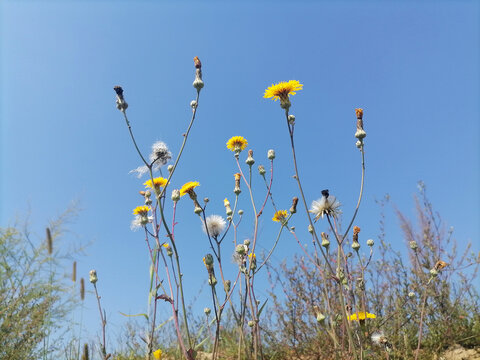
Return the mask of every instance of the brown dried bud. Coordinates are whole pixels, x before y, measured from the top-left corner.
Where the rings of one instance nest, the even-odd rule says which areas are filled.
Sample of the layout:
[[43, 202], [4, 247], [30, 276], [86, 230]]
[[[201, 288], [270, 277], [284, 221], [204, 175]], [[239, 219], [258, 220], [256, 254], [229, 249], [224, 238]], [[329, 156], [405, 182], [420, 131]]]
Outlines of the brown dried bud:
[[293, 197], [292, 201], [292, 205], [290, 209], [289, 210], [291, 214], [292, 214], [296, 213], [296, 209], [298, 202], [298, 197]]
[[196, 56], [195, 55], [194, 60], [195, 68], [200, 69], [201, 69], [202, 65], [200, 59]]
[[354, 226], [353, 231], [353, 240], [354, 242], [358, 242], [358, 235], [361, 230], [358, 226]]
[[448, 265], [446, 262], [440, 260], [438, 261], [437, 261], [434, 267], [435, 271], [436, 269], [437, 271], [442, 269]]

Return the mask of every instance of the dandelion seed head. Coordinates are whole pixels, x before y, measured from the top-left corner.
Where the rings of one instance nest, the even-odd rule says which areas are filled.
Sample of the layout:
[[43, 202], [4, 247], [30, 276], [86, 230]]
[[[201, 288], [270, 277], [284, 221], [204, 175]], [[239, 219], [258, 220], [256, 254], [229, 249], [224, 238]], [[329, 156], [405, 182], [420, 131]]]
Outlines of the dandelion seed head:
[[371, 335], [371, 339], [374, 344], [379, 345], [383, 344], [384, 336], [385, 335], [381, 332], [376, 332]]
[[322, 193], [323, 197], [319, 199], [312, 202], [311, 209], [308, 211], [315, 215], [315, 221], [317, 221], [320, 217], [324, 218], [324, 215], [328, 215], [337, 218], [341, 213], [340, 209], [341, 203], [337, 200], [335, 196], [327, 194], [329, 192], [324, 190]]
[[226, 222], [222, 216], [216, 215], [211, 215], [206, 218], [206, 227], [204, 223], [203, 226], [203, 230], [206, 234], [208, 229], [208, 234], [213, 237], [218, 237], [224, 230], [226, 226]]
[[160, 167], [164, 165], [171, 159], [172, 155], [168, 148], [168, 147], [165, 143], [161, 141], [156, 141], [152, 146], [152, 151], [149, 157], [151, 163], [153, 164], [154, 170], [156, 170], [160, 169]]

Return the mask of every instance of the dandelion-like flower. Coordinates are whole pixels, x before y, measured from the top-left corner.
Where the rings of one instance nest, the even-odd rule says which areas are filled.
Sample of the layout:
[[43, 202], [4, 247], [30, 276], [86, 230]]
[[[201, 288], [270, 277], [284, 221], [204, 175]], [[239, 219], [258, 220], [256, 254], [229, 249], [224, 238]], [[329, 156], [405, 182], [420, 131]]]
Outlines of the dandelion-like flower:
[[273, 221], [277, 222], [281, 222], [281, 223], [285, 222], [286, 219], [288, 215], [288, 212], [285, 210], [278, 210], [274, 215], [272, 219]]
[[311, 209], [308, 211], [315, 215], [315, 221], [317, 221], [320, 217], [324, 218], [324, 215], [328, 215], [334, 217], [338, 217], [341, 212], [340, 208], [341, 204], [338, 200], [336, 200], [335, 196], [329, 194], [328, 190], [322, 190], [322, 198], [312, 202]]
[[138, 206], [133, 210], [133, 214], [135, 215], [139, 215], [144, 216], [142, 215], [147, 215], [147, 214], [150, 209], [148, 206], [144, 205], [142, 206]]
[[222, 216], [216, 215], [211, 215], [206, 218], [206, 224], [207, 225], [203, 224], [203, 229], [205, 233], [207, 233], [207, 229], [209, 235], [215, 238], [219, 236], [224, 230], [226, 226], [226, 222]]
[[353, 321], [357, 321], [364, 320], [368, 318], [376, 318], [376, 315], [371, 313], [365, 312], [358, 312], [358, 316], [357, 318], [357, 313], [355, 313], [349, 316], [349, 320]]
[[241, 136], [234, 136], [228, 140], [226, 144], [228, 149], [237, 153], [241, 152], [243, 150], [247, 147], [248, 143], [246, 139]]
[[156, 170], [160, 169], [160, 167], [164, 165], [171, 159], [172, 155], [168, 148], [168, 147], [165, 143], [161, 141], [156, 141], [152, 146], [152, 151], [149, 157], [150, 161], [153, 166], [154, 170]]
[[144, 185], [148, 188], [152, 188], [153, 190], [154, 185], [157, 190], [161, 187], [165, 187], [167, 184], [167, 179], [165, 179], [162, 177], [158, 177], [153, 179], [153, 183], [152, 185], [152, 180], [149, 180], [144, 183]]
[[154, 350], [153, 355], [156, 360], [160, 360], [162, 356], [162, 352], [161, 349], [159, 349], [155, 351]]
[[199, 182], [188, 182], [184, 184], [180, 190], [180, 196], [183, 196], [192, 192], [194, 188], [200, 185]]
[[290, 95], [295, 95], [297, 91], [302, 89], [303, 85], [298, 82], [300, 81], [295, 80], [291, 80], [287, 82], [280, 82], [271, 86], [265, 90], [264, 98], [272, 98], [276, 101], [280, 98], [280, 104], [282, 108], [287, 109], [289, 108], [291, 104], [289, 98]]

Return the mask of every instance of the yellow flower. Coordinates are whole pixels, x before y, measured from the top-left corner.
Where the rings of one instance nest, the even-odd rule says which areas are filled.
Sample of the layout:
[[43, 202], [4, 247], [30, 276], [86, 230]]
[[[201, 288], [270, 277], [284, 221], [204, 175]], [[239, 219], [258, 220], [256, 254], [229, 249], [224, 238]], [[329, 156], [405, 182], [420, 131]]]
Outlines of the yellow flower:
[[[161, 187], [165, 187], [167, 183], [167, 179], [165, 179], [161, 177], [153, 178], [153, 183], [157, 189]], [[149, 180], [144, 183], [144, 184], [146, 187], [151, 188], [153, 189], [152, 182], [152, 180]]]
[[296, 80], [291, 80], [287, 82], [280, 82], [271, 86], [265, 90], [264, 98], [273, 98], [276, 102], [279, 98], [283, 104], [283, 102], [288, 102], [289, 95], [295, 95], [297, 91], [303, 89], [303, 84], [301, 84]]
[[136, 215], [146, 215], [150, 209], [148, 206], [144, 205], [142, 206], [138, 206], [133, 210], [133, 214]]
[[180, 196], [184, 196], [186, 194], [190, 193], [196, 187], [200, 185], [198, 182], [188, 182], [184, 184], [180, 190]]
[[247, 140], [240, 136], [234, 136], [228, 140], [226, 144], [228, 149], [235, 152], [239, 152], [245, 149], [248, 144]]
[[358, 312], [358, 319], [357, 317], [357, 313], [355, 313], [349, 316], [349, 320], [353, 321], [353, 320], [357, 321], [360, 320], [364, 320], [367, 318], [376, 318], [376, 316], [377, 315], [366, 312]]
[[154, 358], [158, 360], [161, 359], [162, 353], [161, 349], [159, 349], [153, 352], [153, 354]]
[[256, 260], [256, 256], [255, 253], [250, 253], [248, 256], [251, 261], [253, 257], [254, 262]]
[[288, 212], [285, 210], [280, 210], [275, 213], [273, 218], [272, 219], [273, 221], [278, 222], [284, 222], [286, 219], [288, 215]]

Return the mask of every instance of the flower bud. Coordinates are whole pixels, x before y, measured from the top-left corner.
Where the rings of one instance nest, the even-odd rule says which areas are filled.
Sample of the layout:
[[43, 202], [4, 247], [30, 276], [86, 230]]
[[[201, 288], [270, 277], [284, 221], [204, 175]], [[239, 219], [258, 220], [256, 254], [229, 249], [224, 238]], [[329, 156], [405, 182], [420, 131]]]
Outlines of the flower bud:
[[251, 243], [249, 239], [245, 239], [243, 243], [244, 245], [248, 247], [250, 244]]
[[328, 237], [328, 234], [324, 233], [326, 232], [321, 232], [321, 238], [322, 240], [321, 245], [326, 248], [328, 248], [330, 244]]
[[415, 293], [413, 292], [409, 292], [408, 295], [409, 298], [413, 298], [415, 295]]
[[359, 242], [357, 242], [353, 241], [351, 246], [353, 250], [354, 249], [356, 251], [358, 251], [360, 249], [360, 245]]
[[237, 211], [239, 212], [238, 213], [240, 216], [243, 215], [244, 211], [241, 209]]
[[233, 213], [232, 209], [231, 208], [230, 203], [226, 197], [224, 200], [224, 205], [226, 209], [226, 212], [227, 216], [231, 216]]
[[90, 270], [89, 275], [89, 281], [93, 284], [95, 284], [98, 280], [98, 279], [97, 275], [96, 270]]
[[357, 129], [356, 134], [355, 132], [355, 137], [358, 139], [362, 139], [366, 137], [366, 132], [362, 129]]
[[168, 164], [167, 170], [170, 172], [172, 172], [174, 168], [174, 165], [170, 164], [169, 166]]
[[255, 325], [255, 321], [251, 320], [249, 321], [248, 322], [248, 326], [250, 327], [254, 327]]
[[438, 271], [434, 268], [433, 267], [430, 271], [430, 274], [433, 276], [431, 277], [436, 277], [438, 275]]
[[273, 149], [269, 149], [271, 150], [268, 150], [267, 156], [269, 160], [271, 160], [275, 159], [275, 151]]
[[190, 103], [190, 106], [193, 110], [197, 108], [198, 104], [196, 100], [192, 100]]
[[212, 266], [214, 261], [213, 256], [210, 254], [206, 254], [204, 258], [203, 257], [204, 262], [207, 267], [210, 266]]
[[296, 213], [296, 210], [298, 202], [298, 197], [294, 197], [292, 200], [292, 205], [290, 209], [289, 210], [290, 213], [292, 214]]
[[288, 122], [293, 125], [295, 123], [295, 119], [296, 119], [294, 115], [292, 114], [288, 116]]
[[252, 166], [255, 162], [254, 158], [253, 157], [253, 150], [250, 149], [248, 152], [248, 156], [245, 162], [246, 162], [247, 165]]
[[415, 251], [418, 249], [418, 245], [417, 245], [416, 241], [410, 241], [410, 243], [409, 244], [411, 249]]
[[200, 215], [202, 213], [203, 209], [199, 206], [196, 204], [194, 209], [194, 213], [198, 215]]
[[370, 247], [372, 247], [374, 244], [374, 240], [372, 239], [368, 239], [367, 241], [367, 245]]
[[247, 251], [247, 247], [246, 246], [242, 244], [238, 244], [235, 251], [240, 255], [245, 255], [246, 251]]
[[231, 282], [230, 280], [226, 280], [224, 283], [224, 288], [226, 293], [228, 294], [231, 288]]
[[312, 234], [314, 231], [314, 229], [312, 225], [308, 225], [308, 232]]
[[174, 189], [173, 191], [172, 189], [172, 193], [171, 197], [172, 201], [177, 202], [180, 200], [180, 191], [178, 189]]
[[361, 140], [357, 140], [356, 145], [357, 148], [361, 149], [363, 145], [363, 142]]
[[207, 307], [205, 307], [204, 310], [205, 315], [208, 316], [209, 316], [210, 312], [211, 314], [211, 309]]
[[259, 165], [258, 168], [259, 174], [262, 176], [264, 176], [266, 172], [266, 171], [263, 165]]
[[326, 317], [325, 316], [325, 315], [320, 312], [318, 312], [316, 316], [316, 318], [317, 322], [322, 323], [323, 323]]
[[214, 286], [216, 286], [217, 282], [217, 281], [216, 277], [212, 274], [210, 274], [209, 279], [208, 281], [209, 285]]

